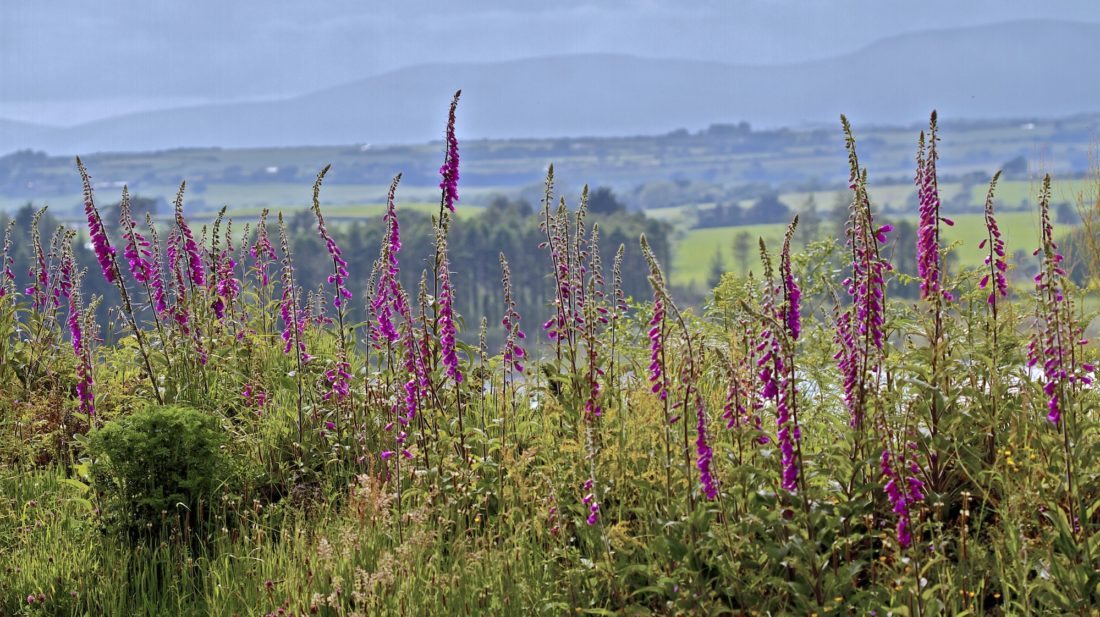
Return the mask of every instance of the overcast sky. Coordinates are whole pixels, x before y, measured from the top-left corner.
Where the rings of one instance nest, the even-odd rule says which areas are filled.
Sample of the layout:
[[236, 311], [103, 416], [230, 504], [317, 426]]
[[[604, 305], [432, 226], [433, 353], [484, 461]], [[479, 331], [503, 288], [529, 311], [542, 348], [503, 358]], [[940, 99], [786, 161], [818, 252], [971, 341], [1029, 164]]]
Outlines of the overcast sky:
[[881, 38], [904, 32], [1034, 18], [1100, 22], [1097, 0], [1050, 0], [1023, 2], [1000, 0], [936, 0], [917, 2], [885, 0], [644, 0], [615, 2], [510, 0], [506, 1], [340, 0], [325, 2], [230, 0], [189, 0], [185, 2], [151, 2], [147, 0], [54, 0], [39, 2], [17, 0], [0, 3], [0, 117], [52, 124], [72, 124], [127, 111], [207, 101], [285, 97], [419, 63], [447, 61], [485, 61], [571, 53], [607, 52], [752, 64], [785, 63], [849, 53]]

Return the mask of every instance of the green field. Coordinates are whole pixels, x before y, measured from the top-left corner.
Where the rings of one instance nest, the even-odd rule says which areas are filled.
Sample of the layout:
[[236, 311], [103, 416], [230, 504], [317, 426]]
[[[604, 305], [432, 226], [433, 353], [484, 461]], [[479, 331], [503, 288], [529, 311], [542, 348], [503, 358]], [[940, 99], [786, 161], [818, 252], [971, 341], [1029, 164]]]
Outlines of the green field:
[[[759, 260], [756, 239], [762, 237], [773, 251], [778, 251], [785, 226], [781, 224], [711, 228], [690, 230], [676, 241], [672, 280], [675, 284], [700, 288], [706, 283], [710, 275], [715, 253], [720, 252], [727, 271], [738, 273], [751, 269], [758, 269]], [[972, 214], [953, 217], [954, 227], [943, 227], [944, 244], [953, 244], [964, 265], [979, 265], [986, 253], [978, 246], [986, 234], [983, 215]], [[1038, 214], [1031, 212], [1007, 212], [996, 216], [1010, 255], [1017, 250], [1026, 250], [1029, 255], [1038, 244]], [[748, 254], [748, 263], [741, 263], [733, 253], [734, 238], [743, 231], [752, 235], [751, 249]], [[910, 219], [915, 223], [915, 216]]]
[[[780, 224], [709, 228], [692, 230], [675, 243], [671, 280], [676, 285], [701, 287], [706, 284], [711, 271], [715, 254], [720, 252], [727, 271], [742, 273], [750, 269], [758, 270], [759, 258], [757, 239], [762, 237], [772, 249], [777, 249], [782, 241], [785, 226]], [[750, 234], [751, 239], [747, 264], [735, 259], [733, 247], [736, 236], [743, 232]]]
[[[996, 203], [1011, 207], [1015, 207], [1023, 203], [1035, 205], [1042, 179], [1038, 177], [1030, 181], [1019, 180], [999, 182], [996, 191]], [[1096, 199], [1097, 184], [1095, 179], [1060, 179], [1052, 174], [1052, 203], [1068, 202], [1075, 205], [1082, 194], [1089, 201]], [[987, 190], [987, 186], [977, 185], [971, 188], [971, 198], [974, 203], [979, 203], [984, 201]]]
[[[362, 219], [366, 222], [377, 221], [383, 216], [386, 210], [386, 203], [351, 203], [353, 204], [327, 205], [322, 208], [325, 216], [328, 220], [344, 219]], [[438, 214], [440, 206], [438, 203], [419, 202], [397, 203], [398, 212], [415, 212], [427, 214]], [[257, 218], [264, 208], [256, 206], [232, 207], [229, 211], [234, 219], [244, 221]], [[308, 209], [310, 204], [273, 207], [271, 212], [282, 212], [287, 214]], [[477, 207], [457, 208], [455, 216], [462, 218], [476, 215], [481, 209]], [[211, 219], [218, 214], [216, 210], [197, 210], [192, 218], [199, 220]]]

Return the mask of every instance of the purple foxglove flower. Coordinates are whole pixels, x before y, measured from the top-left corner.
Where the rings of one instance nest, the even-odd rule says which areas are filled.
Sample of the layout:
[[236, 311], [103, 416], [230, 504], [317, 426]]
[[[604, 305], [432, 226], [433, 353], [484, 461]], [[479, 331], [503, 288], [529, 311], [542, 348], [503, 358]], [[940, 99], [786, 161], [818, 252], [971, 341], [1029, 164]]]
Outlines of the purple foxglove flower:
[[499, 258], [502, 271], [502, 280], [505, 308], [505, 313], [501, 323], [505, 331], [505, 342], [502, 354], [505, 370], [514, 370], [520, 373], [524, 373], [524, 367], [522, 361], [526, 354], [526, 350], [518, 343], [526, 337], [520, 327], [520, 316], [516, 308], [516, 303], [513, 297], [511, 271], [503, 253], [500, 253]]
[[450, 106], [446, 131], [446, 151], [444, 163], [439, 170], [442, 178], [439, 186], [442, 190], [442, 205], [453, 213], [455, 212], [455, 204], [458, 200], [457, 186], [459, 179], [459, 159], [458, 142], [455, 135], [456, 110], [461, 91], [459, 89], [455, 94]]
[[708, 500], [713, 500], [717, 497], [718, 489], [717, 484], [712, 474], [711, 463], [713, 452], [707, 440], [706, 421], [706, 410], [701, 396], [697, 394], [695, 404], [696, 408], [697, 424], [696, 452], [697, 458], [696, 465], [700, 475], [700, 480], [704, 494]]
[[[911, 519], [911, 510], [914, 504], [924, 499], [923, 489], [925, 484], [916, 475], [920, 473], [920, 469], [915, 462], [911, 461], [907, 464], [904, 458], [895, 462], [894, 458], [889, 449], [883, 449], [880, 461], [880, 469], [885, 481], [884, 490], [892, 506], [892, 510], [898, 517], [896, 532], [899, 545], [904, 548], [910, 546], [912, 540]], [[909, 474], [908, 478], [903, 479], [899, 472], [906, 468]]]
[[110, 244], [102, 220], [94, 203], [92, 184], [89, 176], [78, 156], [77, 161], [78, 169], [81, 175], [84, 188], [84, 209], [88, 224], [89, 236], [93, 249], [104, 276], [108, 283], [114, 283], [117, 279], [114, 261], [115, 250]]
[[176, 224], [179, 231], [179, 237], [183, 243], [183, 249], [186, 256], [188, 268], [187, 272], [190, 283], [201, 288], [206, 283], [205, 270], [200, 253], [192, 232], [183, 215], [182, 200], [177, 200], [175, 215]]
[[383, 219], [387, 229], [382, 245], [376, 267], [381, 273], [370, 303], [370, 310], [375, 322], [370, 326], [369, 336], [374, 347], [380, 350], [384, 345], [395, 343], [400, 337], [393, 320], [394, 315], [406, 314], [405, 295], [400, 286], [398, 255], [401, 249], [400, 230], [394, 201], [396, 188], [402, 176], [398, 174], [391, 184], [387, 201], [387, 211]]

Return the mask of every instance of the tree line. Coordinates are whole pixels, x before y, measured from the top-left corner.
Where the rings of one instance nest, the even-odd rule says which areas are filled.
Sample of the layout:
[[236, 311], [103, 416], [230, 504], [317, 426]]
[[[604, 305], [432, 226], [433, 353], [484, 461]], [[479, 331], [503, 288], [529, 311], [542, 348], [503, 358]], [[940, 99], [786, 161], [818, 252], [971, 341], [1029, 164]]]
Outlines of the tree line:
[[[543, 212], [528, 201], [498, 196], [476, 214], [452, 220], [449, 240], [452, 277], [460, 283], [455, 308], [462, 317], [460, 337], [470, 344], [477, 344], [480, 318], [487, 318], [489, 343], [496, 344], [501, 338], [499, 325], [505, 309], [502, 298], [499, 254], [504, 253], [511, 267], [516, 307], [523, 319], [523, 328], [533, 335], [552, 312], [553, 286], [546, 283], [552, 271], [548, 252], [536, 248], [546, 237], [539, 224]], [[638, 237], [645, 233], [656, 255], [665, 263], [671, 263], [670, 226], [637, 212], [629, 213], [607, 192], [596, 189], [591, 196], [587, 225], [600, 225], [600, 249], [605, 265], [605, 276], [610, 286], [612, 261], [620, 245], [626, 245], [622, 271], [622, 286], [628, 296], [643, 297], [649, 295], [648, 268], [638, 246]], [[350, 271], [349, 288], [356, 294], [349, 308], [352, 324], [367, 321], [366, 293], [385, 229], [380, 219], [331, 224], [329, 231], [342, 248]], [[319, 236], [314, 215], [306, 209], [285, 217], [298, 280], [307, 294], [331, 274], [332, 263]], [[434, 224], [431, 216], [417, 211], [401, 211], [399, 203], [401, 283], [415, 299], [422, 270], [429, 270], [434, 252]], [[28, 204], [11, 214], [0, 213], [0, 231], [14, 218], [14, 234], [10, 251], [17, 290], [29, 286], [34, 250], [30, 232], [36, 209]], [[84, 278], [84, 293], [105, 298], [99, 309], [100, 324], [108, 324], [116, 295], [97, 272], [98, 266], [82, 227], [78, 226], [73, 255], [79, 268], [87, 268], [90, 275]], [[251, 276], [247, 249], [254, 239], [243, 239], [244, 220], [233, 222], [238, 277]], [[43, 249], [48, 253], [52, 236], [70, 226], [46, 212], [39, 221]], [[121, 254], [117, 204], [100, 206], [112, 243]], [[144, 221], [144, 208], [156, 208], [153, 200], [131, 199], [135, 220]], [[332, 315], [331, 297], [314, 304]], [[103, 336], [112, 336], [108, 327]], [[252, 220], [250, 235], [256, 230]], [[162, 229], [162, 241], [168, 234]]]

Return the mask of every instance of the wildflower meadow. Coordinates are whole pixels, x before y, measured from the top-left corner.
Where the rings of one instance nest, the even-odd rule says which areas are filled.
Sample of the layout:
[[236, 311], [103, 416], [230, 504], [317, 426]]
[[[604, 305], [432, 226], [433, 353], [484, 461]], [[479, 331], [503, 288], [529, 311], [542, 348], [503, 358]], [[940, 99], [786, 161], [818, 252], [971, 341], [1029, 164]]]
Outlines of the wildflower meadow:
[[[452, 241], [463, 220], [457, 92], [446, 117], [438, 212], [419, 230], [435, 239], [428, 255], [403, 251], [401, 170], [394, 169], [372, 268], [363, 272], [320, 206], [328, 166], [317, 171], [310, 222], [326, 271], [319, 281], [302, 274], [283, 213], [266, 211], [241, 225], [227, 208], [209, 225], [188, 220], [186, 185], [181, 185], [170, 218], [136, 217], [125, 188], [110, 221], [81, 159], [86, 227], [49, 229], [6, 227], [0, 274], [0, 615], [1094, 615], [1100, 606], [1100, 463], [1095, 319], [1100, 243], [1088, 235], [1069, 252], [1051, 214], [1052, 177], [1037, 184], [1040, 227], [1031, 246], [1008, 246], [997, 225], [997, 174], [989, 179], [984, 236], [965, 240], [985, 252], [984, 264], [959, 266], [942, 232], [954, 222], [940, 213], [937, 117], [913, 139], [919, 212], [915, 245], [893, 243], [892, 228], [875, 210], [873, 174], [859, 159], [856, 130], [843, 116], [837, 130], [838, 174], [847, 173], [851, 201], [843, 237], [792, 247], [797, 215], [780, 243], [759, 242], [759, 262], [744, 276], [729, 272], [696, 307], [680, 303], [646, 234], [609, 250], [587, 208], [588, 194], [558, 196], [551, 164], [538, 217], [541, 242], [518, 250], [539, 253], [548, 302], [534, 315], [509, 265], [522, 255], [502, 253], [484, 268], [500, 286], [490, 318], [459, 312], [458, 301], [475, 276], [452, 268]], [[628, 293], [622, 272], [628, 259], [645, 259], [649, 292]], [[915, 255], [915, 277], [893, 266], [901, 254]], [[1021, 248], [1032, 257], [1026, 271], [1006, 257]], [[1087, 222], [1100, 215], [1099, 202], [1081, 204]], [[91, 268], [73, 257], [78, 249], [95, 252]], [[17, 263], [12, 254], [20, 244], [34, 257]], [[892, 297], [900, 285], [919, 293]]]

